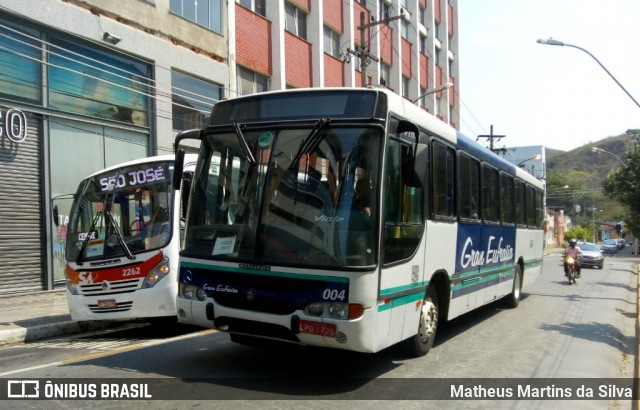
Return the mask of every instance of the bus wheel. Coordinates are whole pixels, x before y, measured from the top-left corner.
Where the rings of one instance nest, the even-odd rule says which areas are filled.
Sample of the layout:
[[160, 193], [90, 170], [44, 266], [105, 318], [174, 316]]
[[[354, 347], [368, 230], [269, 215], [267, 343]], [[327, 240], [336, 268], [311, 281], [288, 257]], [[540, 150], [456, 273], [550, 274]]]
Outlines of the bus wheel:
[[417, 334], [403, 342], [403, 346], [406, 353], [414, 357], [418, 357], [426, 355], [429, 351], [433, 344], [437, 331], [439, 317], [438, 316], [438, 300], [436, 291], [432, 288], [427, 291], [427, 295], [422, 304], [419, 325]]
[[522, 281], [522, 271], [521, 266], [517, 264], [515, 267], [512, 292], [505, 297], [504, 301], [506, 306], [510, 308], [516, 308], [518, 305], [521, 297]]

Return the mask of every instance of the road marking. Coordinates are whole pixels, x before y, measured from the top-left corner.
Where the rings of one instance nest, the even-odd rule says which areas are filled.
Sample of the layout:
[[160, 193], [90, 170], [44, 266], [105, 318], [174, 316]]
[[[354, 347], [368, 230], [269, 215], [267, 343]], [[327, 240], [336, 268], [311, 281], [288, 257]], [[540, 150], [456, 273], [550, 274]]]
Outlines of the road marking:
[[154, 340], [133, 345], [121, 347], [108, 351], [98, 352], [77, 357], [35, 366], [0, 373], [0, 377], [3, 377], [19, 373], [42, 369], [45, 368], [65, 365], [105, 357], [143, 348], [151, 347], [171, 342], [188, 339], [194, 337], [203, 336], [209, 334], [217, 333], [218, 331], [211, 329], [204, 330], [188, 334], [176, 336], [168, 339]]

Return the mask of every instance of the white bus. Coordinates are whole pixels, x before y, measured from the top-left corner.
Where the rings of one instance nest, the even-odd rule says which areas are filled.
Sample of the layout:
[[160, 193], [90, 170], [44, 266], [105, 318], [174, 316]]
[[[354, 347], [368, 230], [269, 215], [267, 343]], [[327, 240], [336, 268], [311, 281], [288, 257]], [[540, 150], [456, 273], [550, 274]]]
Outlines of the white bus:
[[[178, 255], [183, 230], [180, 225], [186, 211], [179, 190], [172, 189], [175, 155], [164, 155], [136, 160], [116, 165], [91, 175], [81, 182], [75, 195], [67, 229], [66, 260], [66, 295], [71, 316], [75, 320], [104, 320], [146, 318], [176, 318], [176, 306]], [[196, 156], [190, 153], [183, 162], [181, 177], [186, 181], [187, 174], [194, 172]]]
[[[250, 95], [216, 103], [208, 128], [178, 134], [175, 145], [192, 138], [201, 141], [189, 202], [184, 245], [180, 254], [178, 308], [179, 321], [231, 333], [232, 342], [255, 343], [267, 339], [364, 352], [376, 352], [401, 342], [412, 355], [425, 355], [432, 345], [439, 323], [499, 299], [515, 307], [520, 299], [522, 286], [534, 280], [541, 271], [543, 247], [543, 183], [389, 90], [369, 88], [291, 90]], [[211, 180], [212, 166], [220, 177]]]

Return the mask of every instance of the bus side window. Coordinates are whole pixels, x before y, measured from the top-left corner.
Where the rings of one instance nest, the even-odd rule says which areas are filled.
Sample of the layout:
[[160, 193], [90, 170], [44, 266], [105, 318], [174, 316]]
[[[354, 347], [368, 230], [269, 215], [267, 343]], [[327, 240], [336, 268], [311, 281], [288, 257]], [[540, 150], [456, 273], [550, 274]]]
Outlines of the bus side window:
[[411, 147], [390, 138], [389, 142], [386, 168], [387, 172], [384, 195], [385, 218], [384, 239], [384, 263], [387, 264], [410, 257], [415, 251], [422, 236], [424, 225], [424, 211], [423, 188], [411, 187], [407, 185], [409, 177], [407, 167], [402, 165], [407, 163]]
[[431, 189], [432, 207], [432, 215], [437, 218], [450, 218], [455, 216], [455, 203], [454, 199], [455, 191], [455, 152], [454, 150], [439, 143], [435, 142], [432, 145]]

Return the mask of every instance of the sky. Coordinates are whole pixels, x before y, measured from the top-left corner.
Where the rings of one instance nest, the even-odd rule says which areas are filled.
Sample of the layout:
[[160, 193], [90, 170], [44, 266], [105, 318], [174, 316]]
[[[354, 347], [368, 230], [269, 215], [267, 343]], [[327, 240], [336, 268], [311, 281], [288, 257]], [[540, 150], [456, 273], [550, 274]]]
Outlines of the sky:
[[[460, 130], [471, 137], [489, 133], [492, 125], [494, 134], [507, 136], [494, 144], [496, 148], [540, 145], [566, 151], [612, 136], [624, 134], [627, 129], [640, 129], [640, 108], [633, 100], [640, 102], [640, 0], [458, 0], [458, 15], [460, 75], [456, 82], [461, 114]], [[633, 98], [629, 97], [623, 90], [590, 55], [576, 48], [537, 44], [537, 38], [551, 38], [586, 49], [606, 68]]]

